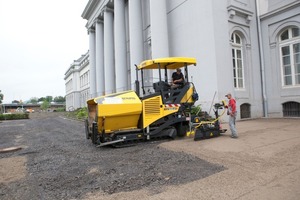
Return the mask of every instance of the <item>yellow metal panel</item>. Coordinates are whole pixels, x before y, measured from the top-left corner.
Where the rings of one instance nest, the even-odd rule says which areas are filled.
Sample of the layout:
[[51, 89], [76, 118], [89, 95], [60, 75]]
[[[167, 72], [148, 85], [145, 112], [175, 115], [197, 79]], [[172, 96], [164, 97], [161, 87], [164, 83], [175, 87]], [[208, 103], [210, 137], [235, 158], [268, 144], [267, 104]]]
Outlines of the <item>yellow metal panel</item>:
[[163, 109], [161, 105], [162, 105], [162, 100], [160, 95], [147, 99], [143, 100], [143, 128], [147, 127], [148, 126], [155, 121], [161, 118], [162, 117]]
[[161, 97], [159, 96], [154, 98], [153, 98], [149, 100], [145, 101], [144, 108], [145, 115], [160, 115], [161, 113], [160, 104], [161, 106]]
[[107, 133], [118, 130], [123, 130], [136, 128], [138, 127], [138, 123], [142, 113], [142, 103], [141, 101], [134, 91], [126, 91], [124, 92], [116, 93], [99, 97], [92, 99], [88, 100], [89, 107], [96, 104], [97, 106], [97, 117], [98, 127], [98, 131], [102, 133], [103, 129]]
[[[134, 114], [136, 115], [131, 114], [130, 116], [114, 116], [102, 118], [99, 118], [98, 123], [98, 131], [101, 132], [102, 132], [103, 128], [107, 134], [111, 132], [119, 130], [123, 130], [136, 129], [138, 126], [138, 121], [140, 117], [140, 114]], [[104, 128], [103, 126], [104, 124]]]
[[132, 114], [140, 114], [142, 110], [142, 105], [141, 103], [139, 104], [98, 104], [98, 117], [102, 117], [119, 116], [128, 115], [128, 116]]
[[162, 100], [160, 95], [147, 99], [146, 98], [143, 102], [143, 128], [145, 128], [153, 123], [158, 120], [170, 114], [178, 112], [180, 105], [181, 104], [165, 104], [167, 105], [162, 104]]
[[185, 57], [171, 57], [167, 58], [161, 58], [150, 60], [143, 61], [138, 67], [138, 69], [158, 69], [158, 64], [159, 62], [160, 66], [162, 69], [166, 67], [168, 69], [175, 69], [183, 67], [186, 65], [196, 65], [196, 60], [195, 58]]
[[[94, 101], [95, 102], [99, 104], [116, 104], [120, 103], [125, 104], [130, 104], [141, 103], [140, 99], [139, 98], [135, 92], [130, 90], [131, 91], [126, 91], [118, 93], [115, 93], [103, 96], [97, 97], [93, 99]], [[89, 101], [91, 101], [90, 99]]]
[[87, 99], [87, 104], [90, 105], [96, 105], [95, 99], [89, 99], [88, 101]]
[[181, 103], [193, 103], [194, 101], [192, 97], [192, 96], [194, 92], [194, 87], [191, 85], [189, 89], [186, 93], [181, 100]]

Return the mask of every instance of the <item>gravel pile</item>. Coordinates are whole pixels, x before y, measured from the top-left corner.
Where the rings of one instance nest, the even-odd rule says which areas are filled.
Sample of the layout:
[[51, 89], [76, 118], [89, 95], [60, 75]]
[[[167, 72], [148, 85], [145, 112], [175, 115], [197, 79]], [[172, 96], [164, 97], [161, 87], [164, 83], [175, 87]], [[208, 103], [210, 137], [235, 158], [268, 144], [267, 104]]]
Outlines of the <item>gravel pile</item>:
[[123, 148], [116, 148], [108, 147], [96, 148], [90, 141], [85, 139], [84, 126], [83, 122], [66, 119], [62, 113], [35, 113], [30, 115], [30, 120], [6, 121], [0, 124], [0, 135], [1, 137], [0, 148], [19, 145], [25, 146], [22, 150], [10, 153], [0, 154], [0, 159], [7, 159], [21, 156], [25, 156], [27, 161], [25, 164], [26, 170], [25, 178], [15, 181], [0, 181], [0, 199], [79, 199], [84, 197], [87, 193], [95, 191], [100, 191], [107, 194], [144, 189], [157, 193], [163, 191], [165, 186], [172, 185], [178, 185], [186, 183], [206, 177], [226, 169], [222, 166], [216, 165], [183, 152], [174, 152], [159, 147], [159, 143], [168, 141], [160, 141], [141, 143], [135, 146]]

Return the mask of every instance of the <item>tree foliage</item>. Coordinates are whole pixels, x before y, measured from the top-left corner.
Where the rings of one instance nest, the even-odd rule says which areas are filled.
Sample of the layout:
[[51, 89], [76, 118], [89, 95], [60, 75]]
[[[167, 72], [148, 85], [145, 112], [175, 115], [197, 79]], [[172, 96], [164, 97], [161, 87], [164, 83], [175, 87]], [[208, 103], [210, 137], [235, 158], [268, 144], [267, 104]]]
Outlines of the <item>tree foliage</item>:
[[46, 96], [45, 98], [47, 102], [52, 102], [53, 98], [52, 96]]
[[0, 104], [1, 104], [4, 97], [5, 96], [1, 93], [1, 89], [0, 92]]
[[[53, 98], [54, 97], [49, 95], [45, 97], [39, 97], [41, 98], [35, 97], [31, 97], [29, 101], [26, 103], [37, 104], [39, 102], [43, 102], [43, 104], [46, 100], [49, 104], [53, 101], [59, 103], [64, 103], [65, 101], [65, 97], [61, 96], [57, 96]], [[4, 98], [4, 96], [1, 91], [0, 89], [0, 104], [1, 104]], [[17, 100], [13, 100], [12, 103], [16, 103], [19, 104], [24, 102]]]
[[42, 102], [46, 100], [46, 98], [44, 97], [42, 97], [38, 99], [38, 102]]
[[64, 103], [65, 101], [65, 97], [60, 96], [56, 96], [54, 99], [54, 102], [60, 103]]
[[46, 110], [50, 107], [50, 103], [46, 100], [44, 100], [40, 107], [41, 107], [42, 110]]
[[[46, 101], [50, 103], [52, 102], [63, 103], [65, 102], [65, 97], [61, 96], [57, 96], [53, 98], [53, 96], [47, 96], [45, 97], [41, 97], [37, 99], [37, 102], [42, 102]], [[35, 98], [37, 97], [32, 97]]]
[[39, 99], [36, 97], [32, 97], [31, 99], [30, 97], [29, 103], [36, 104], [37, 104]]
[[199, 115], [202, 109], [201, 110], [201, 105], [196, 105], [198, 106], [192, 106], [191, 110], [191, 114], [194, 115]]

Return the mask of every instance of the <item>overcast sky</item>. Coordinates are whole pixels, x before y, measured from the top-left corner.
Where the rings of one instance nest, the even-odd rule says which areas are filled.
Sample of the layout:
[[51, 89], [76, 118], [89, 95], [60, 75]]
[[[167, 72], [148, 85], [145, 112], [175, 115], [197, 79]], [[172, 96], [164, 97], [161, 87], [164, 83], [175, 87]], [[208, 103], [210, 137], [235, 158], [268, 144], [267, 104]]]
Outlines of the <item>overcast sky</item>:
[[64, 74], [72, 62], [88, 51], [88, 35], [85, 26], [86, 20], [82, 19], [81, 15], [88, 1], [89, 0], [0, 0], [0, 89], [4, 95], [4, 103], [10, 103], [14, 100], [20, 100], [24, 101], [28, 100], [32, 97], [59, 96], [65, 96], [65, 87]]

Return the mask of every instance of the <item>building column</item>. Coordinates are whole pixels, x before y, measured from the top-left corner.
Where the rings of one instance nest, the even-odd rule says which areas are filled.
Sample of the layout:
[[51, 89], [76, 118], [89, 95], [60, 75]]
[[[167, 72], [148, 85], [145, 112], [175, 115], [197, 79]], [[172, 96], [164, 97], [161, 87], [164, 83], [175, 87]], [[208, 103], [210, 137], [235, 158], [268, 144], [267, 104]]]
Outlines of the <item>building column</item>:
[[139, 0], [129, 0], [128, 2], [128, 6], [129, 12], [128, 10], [129, 20], [129, 29], [130, 49], [130, 73], [131, 79], [130, 81], [131, 85], [131, 89], [135, 89], [135, 85], [134, 85], [136, 78], [136, 69], [135, 65], [139, 65], [143, 60], [144, 59], [143, 52], [143, 37], [142, 16], [142, 12], [141, 1]]
[[114, 26], [115, 54], [115, 62], [116, 88], [117, 92], [122, 91], [124, 91], [128, 89], [127, 85], [128, 83], [128, 74], [127, 65], [126, 52], [127, 54], [126, 45], [126, 39], [125, 35], [126, 31], [125, 26], [125, 4], [124, 0], [115, 0], [114, 3]]
[[167, 22], [166, 5], [166, 1], [164, 0], [150, 0], [150, 12], [151, 32], [151, 37], [152, 57], [153, 59], [158, 58], [165, 57], [169, 57], [169, 53], [168, 34], [168, 26]]
[[95, 97], [96, 95], [96, 76], [95, 53], [95, 33], [94, 29], [90, 28], [88, 29], [89, 39], [89, 58], [90, 76], [90, 94], [91, 98]]
[[104, 15], [103, 13], [104, 19], [104, 63], [105, 69], [104, 67], [105, 77], [105, 94], [109, 94], [115, 92], [115, 83], [116, 79], [115, 78], [114, 57], [114, 48], [113, 27], [113, 11], [110, 9], [106, 7], [105, 9], [104, 7]]
[[104, 44], [103, 21], [97, 19], [95, 24], [96, 38], [96, 82], [97, 96], [101, 96], [104, 94], [105, 88], [104, 61]]

